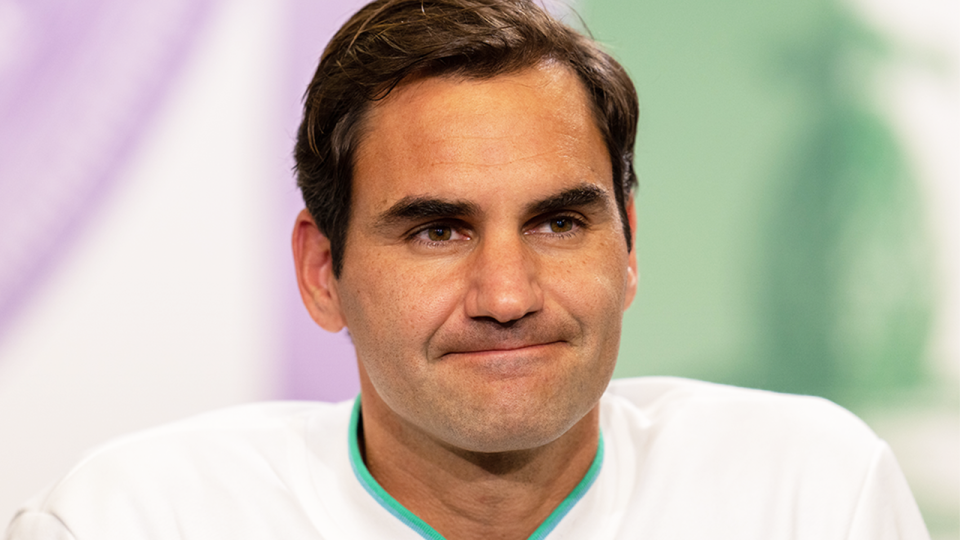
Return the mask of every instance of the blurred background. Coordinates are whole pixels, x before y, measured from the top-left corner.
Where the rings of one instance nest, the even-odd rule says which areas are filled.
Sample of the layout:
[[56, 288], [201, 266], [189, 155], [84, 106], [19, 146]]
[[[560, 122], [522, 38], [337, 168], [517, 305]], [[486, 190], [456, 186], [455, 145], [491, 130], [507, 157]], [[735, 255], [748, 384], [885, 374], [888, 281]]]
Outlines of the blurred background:
[[[935, 540], [960, 539], [960, 19], [957, 0], [672, 1], [580, 0], [572, 5], [549, 5], [573, 26], [585, 26], [629, 69], [642, 104], [637, 159], [641, 291], [626, 316], [617, 376], [672, 375], [827, 397], [854, 411], [892, 444]], [[344, 335], [328, 335], [313, 325], [299, 301], [289, 250], [289, 231], [301, 204], [292, 176], [290, 155], [303, 91], [326, 40], [362, 2], [354, 0], [171, 0], [151, 3], [110, 0], [0, 0], [0, 529], [19, 504], [62, 475], [88, 448], [113, 436], [210, 409], [259, 399], [347, 399], [358, 391], [351, 346]]]

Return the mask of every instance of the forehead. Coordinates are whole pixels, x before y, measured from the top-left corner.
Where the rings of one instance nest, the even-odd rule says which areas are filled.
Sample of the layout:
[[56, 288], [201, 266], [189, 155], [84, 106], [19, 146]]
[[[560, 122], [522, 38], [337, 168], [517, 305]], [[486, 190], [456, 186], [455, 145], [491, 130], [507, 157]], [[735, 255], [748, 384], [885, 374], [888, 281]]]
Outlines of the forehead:
[[595, 180], [608, 190], [612, 185], [609, 158], [582, 83], [570, 69], [560, 64], [550, 63], [517, 72], [484, 79], [449, 77], [426, 78], [403, 84], [371, 108], [365, 122], [365, 132], [356, 155], [354, 181], [354, 202], [381, 207], [405, 196], [432, 196], [461, 197], [466, 190], [474, 196], [482, 196], [481, 186], [489, 191], [506, 189], [513, 194], [557, 188], [556, 183], [578, 183]]

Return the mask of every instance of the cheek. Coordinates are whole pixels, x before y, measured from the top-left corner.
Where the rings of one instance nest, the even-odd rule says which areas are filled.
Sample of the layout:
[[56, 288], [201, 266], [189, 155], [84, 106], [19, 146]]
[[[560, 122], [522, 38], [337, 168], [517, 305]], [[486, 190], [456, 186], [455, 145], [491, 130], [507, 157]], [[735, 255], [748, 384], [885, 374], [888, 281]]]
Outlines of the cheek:
[[456, 271], [440, 268], [436, 265], [405, 265], [390, 257], [370, 257], [353, 261], [356, 270], [344, 275], [341, 302], [347, 326], [352, 335], [359, 356], [368, 358], [406, 356], [427, 350], [426, 344], [432, 334], [454, 313], [459, 295], [459, 285], [450, 277], [458, 275]]
[[544, 278], [560, 300], [576, 317], [588, 319], [594, 324], [605, 320], [618, 321], [622, 316], [623, 306], [626, 296], [628, 281], [627, 267], [628, 261], [624, 250], [617, 250], [614, 245], [605, 243], [597, 247], [593, 257], [576, 256], [561, 264], [550, 265], [556, 269]]

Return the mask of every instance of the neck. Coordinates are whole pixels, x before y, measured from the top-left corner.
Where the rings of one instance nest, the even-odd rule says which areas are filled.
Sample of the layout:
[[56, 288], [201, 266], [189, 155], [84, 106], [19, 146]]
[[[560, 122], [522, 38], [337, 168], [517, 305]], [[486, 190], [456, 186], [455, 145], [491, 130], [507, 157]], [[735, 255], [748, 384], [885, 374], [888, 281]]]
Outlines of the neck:
[[446, 538], [452, 540], [493, 539], [526, 539], [543, 523], [585, 476], [596, 455], [599, 435], [599, 412], [597, 406], [558, 439], [540, 447], [508, 452], [473, 452], [454, 447], [432, 438], [416, 427], [381, 409], [387, 407], [374, 392], [364, 391], [362, 399], [362, 428], [359, 442], [364, 461], [373, 478], [395, 499]]

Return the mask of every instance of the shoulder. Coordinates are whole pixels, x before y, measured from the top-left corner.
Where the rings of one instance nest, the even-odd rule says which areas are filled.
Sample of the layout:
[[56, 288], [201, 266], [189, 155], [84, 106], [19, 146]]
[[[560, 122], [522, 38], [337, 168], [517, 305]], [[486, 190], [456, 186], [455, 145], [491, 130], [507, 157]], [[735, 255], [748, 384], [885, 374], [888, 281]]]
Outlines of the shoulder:
[[610, 421], [619, 417], [618, 424], [635, 426], [633, 432], [652, 445], [682, 446], [688, 455], [702, 451], [702, 459], [731, 465], [739, 463], [752, 467], [765, 463], [775, 470], [816, 468], [823, 470], [863, 470], [874, 460], [884, 444], [865, 423], [845, 409], [823, 398], [785, 394], [669, 377], [651, 377], [613, 381], [604, 398], [602, 410]]
[[922, 520], [889, 447], [853, 414], [828, 400], [809, 396], [797, 396], [667, 377], [614, 380], [601, 401], [601, 426], [610, 457], [608, 481], [611, 492], [621, 492], [624, 507], [636, 509], [627, 527], [666, 531], [664, 538], [701, 538], [723, 529], [729, 538], [926, 538]]
[[606, 406], [611, 409], [631, 409], [650, 422], [663, 422], [668, 419], [683, 422], [707, 422], [728, 429], [741, 425], [750, 426], [772, 424], [796, 429], [803, 428], [829, 433], [842, 432], [874, 442], [878, 440], [871, 430], [856, 416], [833, 402], [820, 397], [785, 394], [762, 390], [744, 388], [674, 377], [640, 377], [612, 381], [604, 398]]
[[237, 406], [205, 413], [167, 424], [121, 436], [93, 449], [61, 480], [60, 484], [69, 484], [77, 475], [81, 476], [89, 469], [111, 469], [131, 465], [141, 466], [148, 463], [155, 466], [190, 466], [210, 455], [216, 455], [218, 459], [233, 455], [269, 457], [271, 453], [302, 440], [307, 423], [336, 415], [341, 406], [326, 403], [294, 402], [266, 402]]
[[[194, 520], [193, 513], [236, 515], [237, 509], [228, 505], [254, 505], [282, 499], [295, 490], [305, 474], [308, 439], [325, 433], [346, 447], [346, 428], [351, 408], [350, 402], [335, 404], [312, 402], [271, 402], [238, 406], [211, 412], [117, 438], [92, 450], [59, 481], [24, 506], [19, 514], [32, 521], [41, 516], [55, 517], [71, 529], [94, 530], [103, 537], [121, 537], [104, 533], [107, 529], [121, 531], [155, 530], [159, 523], [173, 523]], [[330, 432], [343, 427], [343, 437], [337, 437]]]

